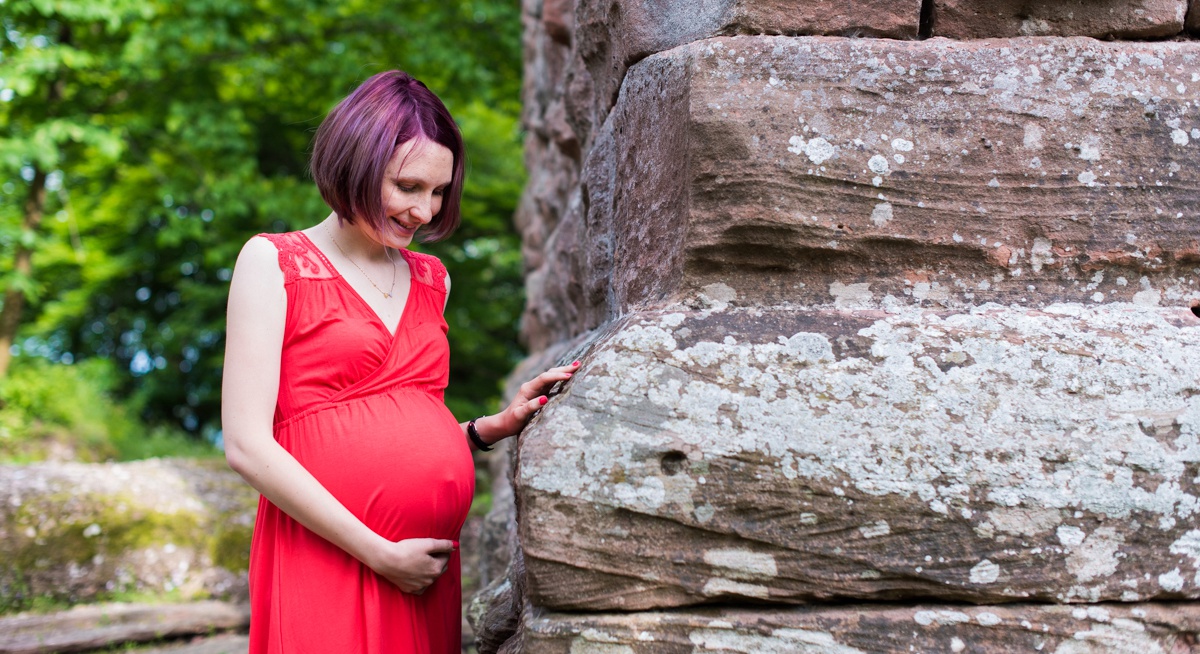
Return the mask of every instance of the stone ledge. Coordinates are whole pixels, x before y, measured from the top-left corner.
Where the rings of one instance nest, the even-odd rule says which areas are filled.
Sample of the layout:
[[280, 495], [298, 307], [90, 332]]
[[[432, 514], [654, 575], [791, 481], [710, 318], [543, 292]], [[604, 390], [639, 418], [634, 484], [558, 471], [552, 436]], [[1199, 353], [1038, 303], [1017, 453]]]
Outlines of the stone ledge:
[[580, 373], [520, 437], [515, 485], [531, 602], [557, 610], [638, 610], [725, 601], [803, 602], [823, 598], [896, 599], [929, 597], [983, 603], [1036, 600], [1058, 602], [1200, 598], [1200, 375], [1200, 322], [1190, 312], [1129, 305], [1054, 305], [1038, 310], [992, 305], [961, 313], [728, 307], [734, 297], [713, 292], [708, 310], [684, 307], [636, 314], [613, 326], [586, 357]]
[[1113, 652], [1145, 654], [1195, 651], [1200, 645], [1200, 603], [1150, 604], [1106, 604], [1083, 607], [1024, 605], [965, 607], [958, 605], [928, 605], [909, 607], [862, 605], [748, 610], [699, 609], [690, 611], [625, 614], [574, 614], [530, 612], [523, 621], [526, 654], [667, 654], [716, 652], [754, 654], [860, 654], [904, 652], [1040, 652], [1062, 654]]
[[1182, 33], [1189, 0], [1053, 0], [1037, 2], [1022, 0], [935, 0], [933, 35], [958, 39], [972, 39], [1025, 36], [1083, 36], [1118, 39], [1145, 39], [1170, 37]]
[[[924, 306], [965, 307], [985, 302], [1024, 303], [1126, 301], [1147, 303], [1200, 301], [1200, 244], [1193, 226], [1200, 197], [1200, 169], [1185, 164], [1200, 152], [1200, 42], [1109, 43], [1083, 38], [1032, 38], [970, 42], [792, 37], [737, 37], [702, 40], [646, 58], [630, 69], [618, 101], [586, 158], [582, 180], [589, 195], [583, 243], [609, 243], [611, 274], [612, 301], [620, 312], [664, 303], [719, 281], [755, 303], [842, 304], [848, 288]], [[547, 249], [549, 260], [578, 248], [573, 239]]]

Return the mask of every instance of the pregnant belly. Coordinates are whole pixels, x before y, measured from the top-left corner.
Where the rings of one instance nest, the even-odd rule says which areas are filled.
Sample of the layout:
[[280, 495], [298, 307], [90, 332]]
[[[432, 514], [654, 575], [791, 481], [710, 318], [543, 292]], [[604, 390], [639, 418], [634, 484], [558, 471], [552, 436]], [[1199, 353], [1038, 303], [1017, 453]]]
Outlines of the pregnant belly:
[[334, 406], [301, 417], [277, 430], [276, 438], [331, 493], [369, 527], [389, 540], [420, 537], [456, 538], [470, 508], [474, 487], [474, 468], [469, 448], [452, 414], [435, 398], [423, 392], [402, 391], [373, 396]]

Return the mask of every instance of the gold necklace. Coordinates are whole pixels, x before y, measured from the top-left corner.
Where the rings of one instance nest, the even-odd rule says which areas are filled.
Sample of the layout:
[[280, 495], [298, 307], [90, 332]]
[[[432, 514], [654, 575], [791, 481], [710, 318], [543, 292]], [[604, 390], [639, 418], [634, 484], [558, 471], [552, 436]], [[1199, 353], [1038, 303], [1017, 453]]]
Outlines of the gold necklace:
[[326, 222], [325, 226], [327, 232], [338, 251], [366, 278], [369, 283], [387, 299], [392, 298], [392, 294], [396, 281], [396, 266], [390, 255], [385, 245], [385, 254], [392, 263], [392, 267], [393, 275], [391, 285], [388, 291], [385, 291], [377, 285], [365, 271], [340, 247], [332, 231]]

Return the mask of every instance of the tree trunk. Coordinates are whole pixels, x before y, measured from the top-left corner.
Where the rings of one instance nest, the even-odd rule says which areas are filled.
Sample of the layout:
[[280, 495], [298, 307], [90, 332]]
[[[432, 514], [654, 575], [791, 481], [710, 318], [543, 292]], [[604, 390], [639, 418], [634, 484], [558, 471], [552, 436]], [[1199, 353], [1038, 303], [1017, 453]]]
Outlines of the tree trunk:
[[[22, 226], [22, 237], [18, 242], [14, 258], [13, 273], [28, 278], [32, 273], [32, 248], [26, 244], [24, 234], [37, 231], [44, 215], [46, 196], [46, 174], [40, 167], [35, 165], [33, 178], [30, 185], [30, 191], [26, 201]], [[12, 355], [11, 350], [24, 308], [25, 296], [21, 287], [11, 287], [5, 291], [3, 305], [0, 309], [0, 377], [6, 376]]]
[[[33, 163], [34, 172], [24, 209], [21, 236], [18, 240], [14, 257], [13, 271], [15, 276], [30, 279], [32, 275], [32, 240], [27, 235], [36, 233], [43, 219], [46, 203], [46, 172], [40, 165]], [[11, 350], [20, 324], [26, 300], [22, 285], [15, 285], [6, 289], [0, 314], [0, 378], [6, 377], [12, 357]], [[63, 96], [66, 81], [60, 76], [51, 83], [47, 91], [47, 117], [54, 117], [58, 112], [58, 102]], [[73, 42], [70, 25], [65, 22], [60, 25], [57, 37], [60, 45], [69, 45]]]

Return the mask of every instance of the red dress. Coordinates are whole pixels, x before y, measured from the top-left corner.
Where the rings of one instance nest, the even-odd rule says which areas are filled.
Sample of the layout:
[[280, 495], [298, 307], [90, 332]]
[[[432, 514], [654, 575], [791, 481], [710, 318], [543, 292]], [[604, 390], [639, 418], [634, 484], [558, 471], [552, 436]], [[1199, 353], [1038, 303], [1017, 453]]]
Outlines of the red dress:
[[[409, 295], [394, 337], [374, 312], [302, 232], [263, 235], [277, 247], [288, 300], [273, 436], [337, 499], [372, 530], [390, 540], [425, 537], [457, 540], [474, 494], [474, 469], [469, 447], [442, 396], [448, 380], [447, 326], [442, 314], [446, 295], [444, 266], [435, 257], [401, 250], [412, 274]], [[259, 505], [250, 558], [250, 654], [445, 654], [461, 651], [461, 585], [458, 552], [453, 553], [446, 572], [420, 596], [405, 593], [347, 553], [308, 530], [263, 498]]]

